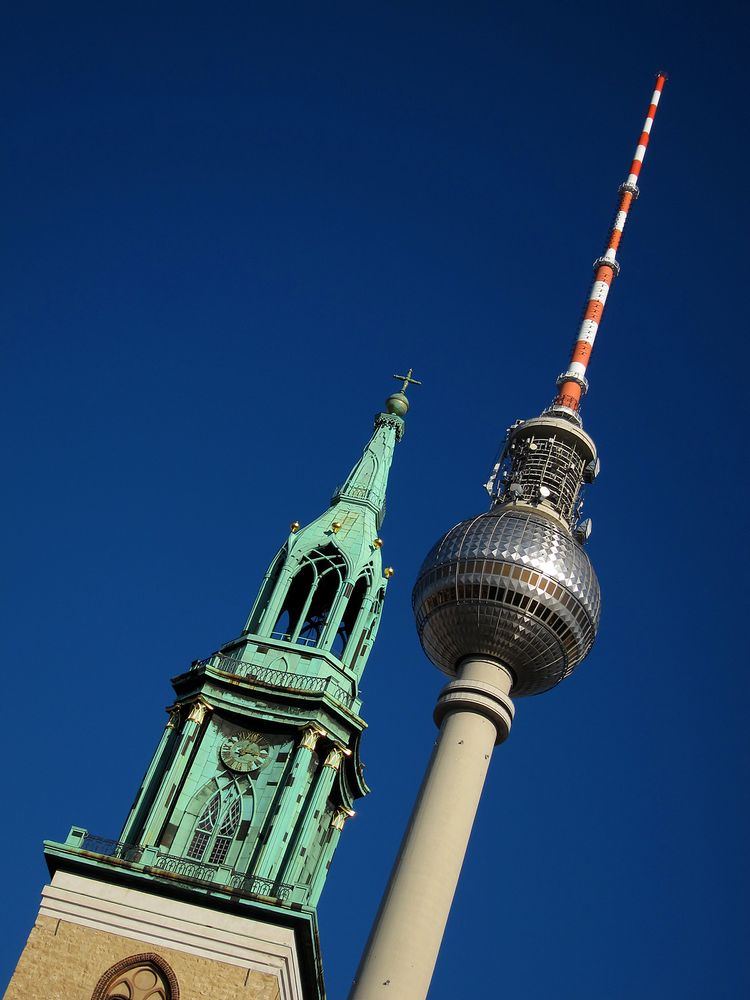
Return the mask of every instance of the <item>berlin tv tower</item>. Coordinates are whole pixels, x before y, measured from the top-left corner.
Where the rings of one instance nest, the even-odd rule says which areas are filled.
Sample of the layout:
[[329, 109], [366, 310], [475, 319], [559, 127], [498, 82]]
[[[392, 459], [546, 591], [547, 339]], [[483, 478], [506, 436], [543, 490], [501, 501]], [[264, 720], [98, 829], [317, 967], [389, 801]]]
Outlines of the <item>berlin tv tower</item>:
[[581, 519], [581, 488], [595, 480], [600, 466], [594, 441], [582, 428], [579, 406], [588, 387], [586, 371], [612, 281], [620, 271], [616, 255], [631, 204], [639, 197], [637, 183], [666, 76], [660, 72], [627, 180], [619, 187], [619, 206], [604, 255], [594, 263], [595, 278], [567, 370], [558, 377], [556, 399], [539, 417], [516, 423], [509, 429], [501, 456], [486, 485], [493, 504], [488, 511], [456, 525], [437, 542], [425, 559], [412, 594], [419, 639], [429, 659], [452, 679], [439, 695], [434, 719], [441, 730], [350, 996], [350, 1000], [422, 1000], [426, 998], [493, 749], [508, 737], [514, 713], [513, 697], [543, 693], [571, 674], [592, 648], [599, 624], [600, 586], [583, 545], [592, 529], [590, 519]]

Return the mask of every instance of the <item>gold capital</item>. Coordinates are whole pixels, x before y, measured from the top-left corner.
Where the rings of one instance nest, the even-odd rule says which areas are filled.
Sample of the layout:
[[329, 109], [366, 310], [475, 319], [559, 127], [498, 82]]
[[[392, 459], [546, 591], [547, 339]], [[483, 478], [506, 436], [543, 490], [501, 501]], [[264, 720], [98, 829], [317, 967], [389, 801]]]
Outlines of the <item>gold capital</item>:
[[192, 721], [200, 726], [203, 722], [206, 714], [212, 710], [212, 706], [202, 700], [198, 700], [193, 703], [188, 717], [188, 721]]
[[319, 739], [328, 735], [325, 731], [314, 726], [309, 726], [304, 729], [301, 737], [299, 747], [314, 751], [317, 743]]
[[168, 721], [166, 725], [166, 729], [176, 729], [179, 727], [181, 711], [181, 705], [175, 705], [166, 709], [169, 715]]
[[334, 747], [329, 752], [326, 758], [323, 766], [331, 767], [335, 772], [338, 770], [344, 755], [342, 750], [338, 747]]
[[333, 814], [330, 824], [331, 828], [341, 831], [342, 830], [347, 819], [354, 815], [354, 811], [345, 807], [339, 806]]

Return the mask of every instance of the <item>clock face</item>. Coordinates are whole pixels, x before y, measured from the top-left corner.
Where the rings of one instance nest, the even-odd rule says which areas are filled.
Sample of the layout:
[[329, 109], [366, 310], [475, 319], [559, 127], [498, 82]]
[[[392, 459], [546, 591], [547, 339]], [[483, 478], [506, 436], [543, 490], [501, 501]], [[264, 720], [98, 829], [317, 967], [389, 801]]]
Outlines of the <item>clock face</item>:
[[259, 769], [267, 761], [269, 754], [269, 748], [264, 737], [257, 733], [242, 731], [224, 741], [220, 749], [220, 757], [224, 764], [233, 771], [245, 773]]

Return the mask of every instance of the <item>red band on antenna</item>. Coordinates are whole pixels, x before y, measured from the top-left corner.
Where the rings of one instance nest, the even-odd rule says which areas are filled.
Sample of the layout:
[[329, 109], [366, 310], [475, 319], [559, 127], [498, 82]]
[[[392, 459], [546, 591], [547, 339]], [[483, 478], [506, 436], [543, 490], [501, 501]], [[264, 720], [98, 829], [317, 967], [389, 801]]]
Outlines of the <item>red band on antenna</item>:
[[651, 130], [663, 88], [667, 78], [666, 73], [659, 73], [643, 127], [626, 182], [620, 188], [620, 201], [604, 255], [595, 264], [596, 272], [581, 326], [572, 353], [568, 369], [558, 380], [559, 390], [554, 404], [577, 412], [586, 384], [586, 370], [595, 339], [603, 314], [609, 289], [613, 278], [620, 271], [616, 255], [631, 205], [638, 194], [637, 182], [650, 137]]

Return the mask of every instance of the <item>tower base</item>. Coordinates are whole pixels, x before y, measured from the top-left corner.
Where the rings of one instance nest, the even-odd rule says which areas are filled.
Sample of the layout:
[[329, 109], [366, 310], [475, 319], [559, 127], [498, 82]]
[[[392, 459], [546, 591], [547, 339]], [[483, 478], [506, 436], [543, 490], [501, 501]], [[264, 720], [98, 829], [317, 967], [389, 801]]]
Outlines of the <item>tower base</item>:
[[243, 916], [69, 872], [58, 871], [43, 890], [40, 911], [6, 993], [6, 1000], [47, 1000], [51, 997], [63, 997], [67, 1000], [107, 1000], [109, 975], [112, 985], [132, 967], [148, 989], [151, 976], [160, 977], [171, 1000], [208, 996], [215, 1000], [303, 1000], [303, 988], [294, 930]]

